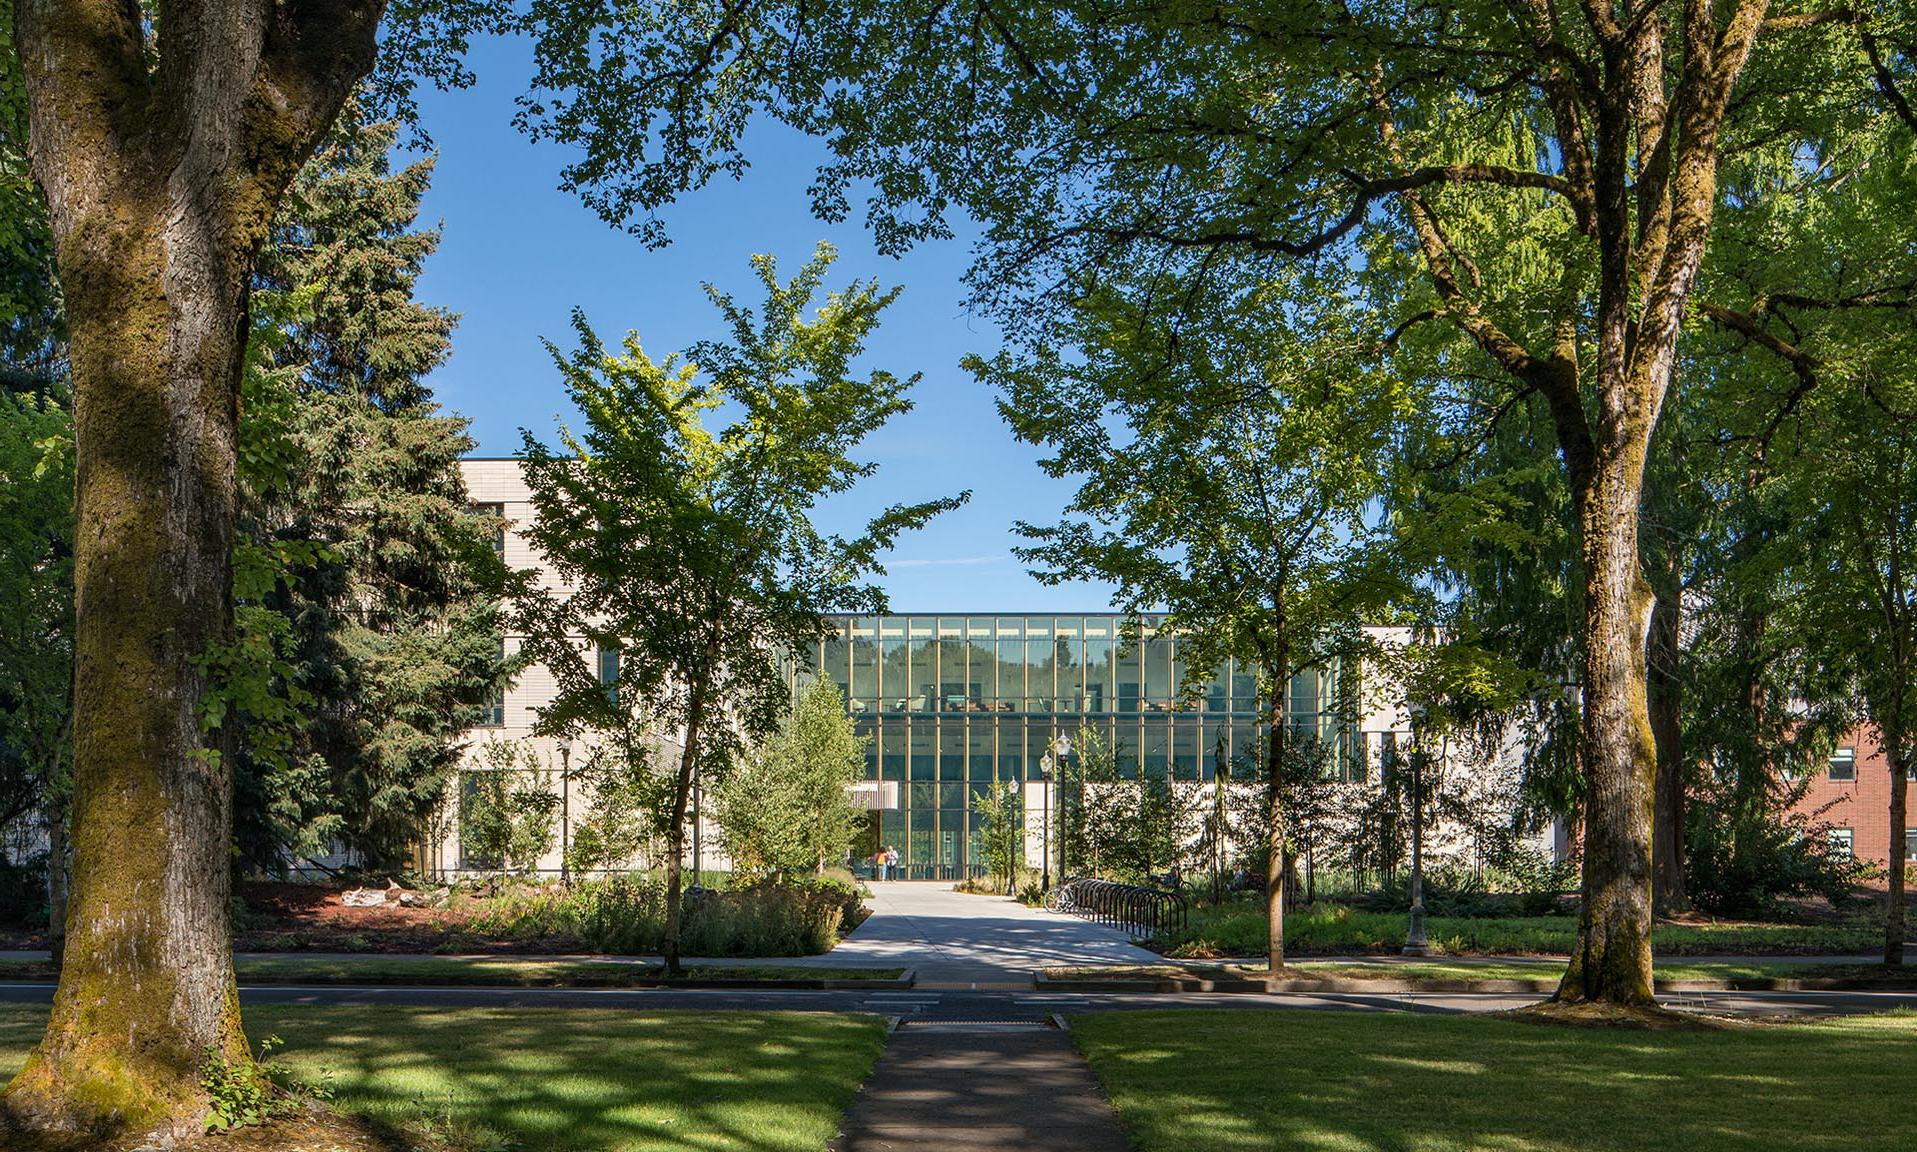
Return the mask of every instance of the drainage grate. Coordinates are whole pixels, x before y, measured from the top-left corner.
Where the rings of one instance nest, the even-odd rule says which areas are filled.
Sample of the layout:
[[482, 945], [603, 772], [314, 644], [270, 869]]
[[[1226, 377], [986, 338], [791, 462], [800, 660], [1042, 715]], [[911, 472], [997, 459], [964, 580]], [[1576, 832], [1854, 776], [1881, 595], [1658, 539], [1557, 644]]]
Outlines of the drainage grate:
[[900, 1021], [899, 1028], [917, 1031], [932, 1030], [1043, 1030], [1056, 1026], [1049, 1020], [1027, 1017], [992, 1017], [988, 1018], [943, 1017], [935, 1019], [907, 1018]]

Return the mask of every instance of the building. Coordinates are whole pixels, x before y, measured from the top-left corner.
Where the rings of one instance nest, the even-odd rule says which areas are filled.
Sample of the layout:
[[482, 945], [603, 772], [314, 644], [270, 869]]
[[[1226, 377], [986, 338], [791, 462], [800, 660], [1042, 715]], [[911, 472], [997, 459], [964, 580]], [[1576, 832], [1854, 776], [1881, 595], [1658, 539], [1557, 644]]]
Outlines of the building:
[[[1266, 713], [1249, 670], [1228, 666], [1203, 684], [1188, 686], [1176, 636], [1159, 632], [1150, 617], [1134, 643], [1120, 634], [1126, 617], [1111, 612], [1037, 613], [972, 612], [840, 617], [807, 659], [786, 661], [795, 692], [801, 675], [826, 675], [840, 685], [857, 732], [868, 739], [865, 779], [856, 792], [870, 819], [859, 854], [895, 846], [906, 879], [953, 879], [982, 871], [976, 791], [1008, 782], [1021, 786], [1026, 813], [1026, 860], [1044, 860], [1059, 802], [1045, 772], [1048, 754], [1089, 727], [1119, 754], [1123, 776], [1200, 787], [1215, 779], [1220, 765], [1258, 757]], [[590, 747], [561, 749], [552, 739], [531, 735], [538, 710], [556, 690], [547, 670], [531, 666], [496, 700], [483, 725], [469, 732], [459, 794], [421, 847], [421, 871], [438, 874], [493, 870], [500, 865], [469, 853], [460, 836], [460, 813], [481, 774], [495, 770], [502, 748], [517, 753], [517, 772], [562, 796], [554, 845], [533, 870], [557, 875], [572, 827], [587, 799], [561, 770], [582, 761]], [[1410, 731], [1389, 683], [1334, 663], [1298, 676], [1290, 684], [1285, 712], [1293, 732], [1320, 741], [1337, 781], [1359, 788], [1375, 784]], [[519, 528], [532, 520], [528, 489], [513, 459], [468, 459], [461, 466], [471, 500], [501, 520], [496, 545], [505, 563], [518, 570], [544, 567]], [[698, 822], [698, 864], [719, 871], [728, 866], [710, 820]], [[1379, 630], [1381, 641], [1403, 642], [1401, 630]], [[669, 736], [661, 746], [662, 761], [677, 756]], [[505, 637], [502, 654], [517, 652], [519, 638]], [[1427, 834], [1428, 848], [1441, 850], [1442, 837]]]
[[[1830, 826], [1833, 843], [1839, 850], [1880, 867], [1888, 866], [1890, 843], [1889, 804], [1891, 777], [1888, 760], [1873, 727], [1863, 726], [1846, 735], [1822, 767], [1812, 773], [1792, 811]], [[1905, 828], [1906, 859], [1917, 861], [1917, 813], [1912, 814], [1912, 827]]]
[[[1196, 783], [1213, 780], [1219, 764], [1254, 759], [1263, 744], [1264, 709], [1249, 671], [1229, 665], [1203, 685], [1187, 686], [1176, 636], [1158, 632], [1149, 616], [1138, 642], [1126, 644], [1123, 614], [1105, 614], [916, 613], [835, 618], [835, 632], [810, 653], [809, 671], [830, 677], [841, 689], [858, 733], [867, 740], [865, 803], [873, 811], [863, 850], [896, 847], [905, 879], [955, 879], [982, 870], [977, 835], [983, 817], [974, 804], [977, 791], [1013, 781], [1026, 789], [1028, 859], [1041, 860], [1046, 812], [1057, 811], [1046, 780], [1049, 756], [1089, 727], [1118, 754], [1121, 776]], [[1286, 707], [1293, 732], [1322, 742], [1340, 779], [1358, 781], [1375, 769], [1379, 751], [1404, 726], [1400, 717], [1377, 699], [1366, 709], [1357, 680], [1335, 664], [1295, 677]]]

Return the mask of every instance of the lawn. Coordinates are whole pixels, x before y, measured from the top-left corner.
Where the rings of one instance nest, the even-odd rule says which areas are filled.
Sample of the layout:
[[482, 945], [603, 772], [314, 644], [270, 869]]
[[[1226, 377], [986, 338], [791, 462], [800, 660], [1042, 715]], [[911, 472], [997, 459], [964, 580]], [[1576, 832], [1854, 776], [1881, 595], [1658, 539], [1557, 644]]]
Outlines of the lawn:
[[[477, 1144], [526, 1152], [819, 1152], [837, 1133], [841, 1114], [874, 1064], [884, 1039], [884, 1024], [873, 1017], [801, 1013], [714, 1013], [540, 1009], [444, 1009], [401, 1007], [259, 1007], [246, 1010], [249, 1035], [284, 1038], [284, 1058], [304, 1080], [331, 1085], [339, 1109], [394, 1123], [417, 1123], [497, 1134]], [[44, 1024], [45, 1008], [0, 1004], [0, 1079], [11, 1078]]]
[[[1715, 923], [1658, 923], [1653, 930], [1653, 948], [1662, 955], [1739, 954], [1841, 954], [1874, 952], [1882, 948], [1882, 927], [1861, 923], [1818, 925], [1723, 922]], [[1569, 954], [1575, 941], [1576, 917], [1564, 915], [1499, 918], [1430, 917], [1426, 925], [1433, 950], [1445, 954]], [[1407, 919], [1405, 913], [1364, 911], [1337, 904], [1322, 903], [1288, 911], [1286, 919], [1287, 950], [1296, 955], [1396, 952], [1404, 942]], [[1176, 959], [1263, 955], [1268, 926], [1262, 905], [1238, 902], [1193, 910], [1188, 928], [1152, 939], [1150, 946]]]
[[[389, 984], [613, 988], [660, 980], [665, 972], [661, 965], [602, 961], [581, 961], [535, 958], [452, 957], [368, 954], [363, 956], [312, 956], [237, 957], [234, 964], [241, 983], [304, 984]], [[902, 968], [803, 967], [763, 964], [724, 966], [688, 966], [685, 976], [691, 980], [811, 981], [824, 980], [895, 980], [903, 974]], [[49, 980], [57, 975], [48, 961], [9, 959], [0, 961], [0, 979]]]
[[1748, 1152], [1754, 1148], [1833, 1152], [1916, 1147], [1917, 1014], [1857, 1017], [1807, 1024], [1766, 1024], [1702, 1032], [1579, 1028], [1502, 1018], [1414, 1014], [1248, 1011], [1118, 1012], [1072, 1019], [1073, 1034], [1118, 1109], [1139, 1152], [1255, 1152], [1296, 1149], [1329, 1152]]

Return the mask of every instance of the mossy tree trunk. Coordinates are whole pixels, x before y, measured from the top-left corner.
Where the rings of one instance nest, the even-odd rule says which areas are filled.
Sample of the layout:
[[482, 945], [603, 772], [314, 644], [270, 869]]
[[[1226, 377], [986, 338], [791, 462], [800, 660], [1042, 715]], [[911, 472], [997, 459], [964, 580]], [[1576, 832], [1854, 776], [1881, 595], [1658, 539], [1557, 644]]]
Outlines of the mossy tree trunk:
[[16, 33], [29, 100], [32, 168], [47, 197], [69, 326], [76, 437], [76, 615], [71, 884], [62, 975], [45, 1036], [7, 1092], [7, 1106], [30, 1124], [51, 1127], [122, 1125], [139, 1131], [190, 1132], [206, 1108], [198, 1073], [208, 1050], [245, 1057], [230, 951], [231, 774], [216, 731], [204, 733], [210, 662], [230, 635], [238, 393], [247, 328], [247, 278], [278, 198], [371, 63], [382, 2], [159, 4], [148, 44], [140, 5], [102, 0], [17, 0]]

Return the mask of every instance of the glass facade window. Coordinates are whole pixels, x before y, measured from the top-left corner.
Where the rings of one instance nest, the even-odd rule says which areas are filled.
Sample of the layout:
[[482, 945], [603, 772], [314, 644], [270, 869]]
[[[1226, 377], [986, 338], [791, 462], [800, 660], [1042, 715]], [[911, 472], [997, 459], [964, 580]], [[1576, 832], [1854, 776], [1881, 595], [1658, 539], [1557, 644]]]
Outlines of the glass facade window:
[[[858, 731], [868, 736], [866, 778], [900, 783], [900, 809], [879, 812], [875, 829], [879, 842], [898, 848], [905, 878], [953, 879], [982, 869], [974, 794], [998, 781], [1036, 782], [1040, 760], [1058, 735], [1076, 738], [1081, 728], [1095, 727], [1115, 751], [1125, 779], [1210, 780], [1225, 763], [1239, 773], [1258, 762], [1266, 718], [1251, 671], [1230, 665], [1210, 671], [1185, 666], [1175, 635], [1157, 635], [1151, 618], [1129, 640], [1120, 614], [1096, 613], [1059, 616], [943, 616], [911, 614], [834, 618], [835, 633], [812, 652], [814, 666], [844, 688]], [[1287, 718], [1299, 731], [1349, 742], [1335, 703], [1341, 699], [1336, 669], [1300, 675], [1286, 694]], [[793, 661], [789, 674], [797, 681], [805, 661]], [[1205, 676], [1196, 685], [1184, 682], [1188, 674]]]
[[506, 532], [505, 505], [501, 503], [480, 503], [472, 506], [472, 512], [477, 516], [487, 519], [489, 523], [487, 527], [492, 548], [496, 556], [503, 558], [505, 553]]
[[1844, 746], [1835, 749], [1828, 762], [1828, 780], [1833, 781], [1846, 782], [1856, 780], [1856, 759], [1855, 748], [1851, 746]]

